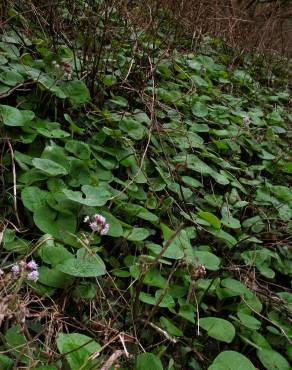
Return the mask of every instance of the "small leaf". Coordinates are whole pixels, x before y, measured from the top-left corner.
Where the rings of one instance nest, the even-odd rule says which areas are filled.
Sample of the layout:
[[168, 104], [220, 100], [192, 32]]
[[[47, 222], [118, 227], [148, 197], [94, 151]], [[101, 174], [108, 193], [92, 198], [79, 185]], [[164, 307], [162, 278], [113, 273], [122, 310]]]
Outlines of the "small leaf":
[[161, 318], [160, 316], [160, 322], [163, 328], [164, 327], [170, 335], [177, 336], [179, 337], [183, 336], [183, 332], [175, 325], [174, 324], [173, 322], [166, 318], [167, 317], [162, 316]]
[[216, 229], [220, 229], [221, 227], [221, 223], [219, 219], [213, 214], [209, 212], [201, 211], [199, 211], [198, 214], [198, 216], [207, 221], [208, 221], [210, 225], [214, 227]]

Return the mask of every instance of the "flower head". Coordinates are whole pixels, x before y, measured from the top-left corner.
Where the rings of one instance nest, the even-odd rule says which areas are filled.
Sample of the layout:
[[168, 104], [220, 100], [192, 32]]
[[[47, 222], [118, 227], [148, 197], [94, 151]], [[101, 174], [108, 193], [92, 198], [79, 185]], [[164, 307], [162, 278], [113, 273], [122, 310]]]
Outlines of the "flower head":
[[31, 261], [27, 263], [26, 267], [31, 270], [37, 270], [38, 266], [36, 262], [33, 260], [31, 260]]
[[243, 121], [244, 125], [250, 125], [251, 121], [250, 117], [246, 116], [243, 118]]
[[38, 280], [39, 276], [39, 272], [35, 270], [32, 271], [27, 274], [27, 280], [29, 280], [35, 282]]
[[20, 272], [20, 268], [18, 264], [14, 264], [11, 269], [11, 271], [14, 275], [18, 275]]
[[89, 223], [89, 227], [93, 230], [92, 231], [99, 233], [101, 235], [105, 235], [108, 233], [110, 225], [106, 223], [106, 218], [103, 216], [99, 214], [96, 214], [91, 218], [88, 216], [85, 217], [84, 220], [85, 223]]
[[104, 224], [100, 232], [100, 235], [106, 235], [108, 233], [109, 229], [109, 224]]
[[94, 231], [97, 231], [98, 232], [100, 228], [100, 226], [96, 223], [98, 222], [93, 222], [89, 223], [90, 228]]
[[206, 274], [206, 270], [205, 266], [201, 265], [200, 265], [198, 269], [198, 275], [200, 276], [204, 276]]
[[94, 217], [96, 222], [100, 224], [105, 224], [106, 220], [105, 217], [101, 216], [103, 215], [95, 214]]

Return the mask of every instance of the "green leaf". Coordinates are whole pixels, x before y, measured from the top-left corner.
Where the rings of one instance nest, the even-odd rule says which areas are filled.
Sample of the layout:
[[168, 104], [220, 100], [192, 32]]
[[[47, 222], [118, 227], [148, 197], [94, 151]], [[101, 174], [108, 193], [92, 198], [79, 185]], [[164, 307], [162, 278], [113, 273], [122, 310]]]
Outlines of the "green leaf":
[[5, 340], [7, 344], [7, 346], [13, 356], [17, 357], [22, 361], [27, 364], [27, 359], [28, 345], [27, 341], [20, 326], [21, 325], [12, 325], [6, 332], [5, 336]]
[[72, 277], [54, 268], [51, 269], [45, 266], [41, 266], [38, 270], [39, 274], [39, 282], [45, 285], [56, 288], [61, 288], [65, 287], [68, 283], [72, 281]]
[[46, 205], [45, 207], [39, 208], [34, 212], [33, 218], [36, 225], [39, 229], [45, 233], [49, 234], [62, 240], [65, 239], [75, 232], [76, 228], [76, 215], [58, 213]]
[[147, 353], [147, 352], [138, 355], [135, 369], [138, 370], [144, 370], [148, 369], [155, 370], [163, 370], [163, 367], [160, 358], [155, 355], [151, 353]]
[[48, 75], [44, 73], [39, 70], [33, 69], [26, 69], [26, 73], [44, 89], [45, 89], [49, 91], [54, 95], [61, 99], [65, 99], [67, 96], [63, 90], [57, 85], [58, 81], [52, 78]]
[[129, 136], [135, 140], [141, 140], [143, 137], [146, 131], [146, 128], [139, 122], [132, 118], [128, 117], [123, 117], [119, 123], [119, 127], [122, 131], [126, 132]]
[[65, 149], [71, 153], [72, 153], [77, 157], [81, 159], [89, 159], [90, 157], [91, 151], [89, 145], [81, 141], [73, 140], [68, 140], [65, 145]]
[[256, 369], [249, 359], [240, 353], [235, 351], [223, 351], [216, 357], [212, 364], [208, 368], [208, 370], [256, 370]]
[[253, 294], [252, 293], [244, 284], [239, 281], [235, 279], [230, 278], [226, 278], [221, 281], [222, 286], [223, 286], [229, 290], [239, 295], [242, 295], [246, 297], [247, 298], [252, 297]]
[[73, 293], [73, 297], [78, 300], [81, 299], [85, 299], [90, 300], [94, 299], [97, 295], [98, 294], [98, 290], [97, 285], [91, 282], [89, 282], [83, 281], [85, 282], [81, 282], [76, 286], [75, 287]]
[[14, 364], [14, 360], [13, 360], [7, 356], [5, 355], [0, 354], [0, 368], [3, 370], [11, 370]]
[[73, 106], [79, 106], [90, 102], [91, 98], [90, 97], [90, 93], [88, 89], [83, 81], [76, 80], [74, 81], [66, 82], [62, 87], [62, 89], [65, 93], [66, 96], [68, 96], [69, 100]]
[[70, 366], [71, 370], [80, 370], [81, 368], [84, 370], [88, 370], [92, 368], [96, 368], [93, 361], [89, 360], [89, 358], [93, 353], [98, 352], [101, 348], [101, 346], [91, 338], [85, 335], [77, 333], [69, 333], [71, 334], [60, 333], [57, 339], [57, 346], [59, 351], [62, 355], [66, 355], [65, 357], [68, 362]]
[[48, 196], [49, 193], [35, 186], [28, 186], [23, 189], [21, 193], [21, 198], [23, 203], [26, 208], [33, 212], [34, 212], [38, 209], [46, 205], [46, 200]]
[[27, 123], [31, 121], [32, 121], [35, 116], [35, 115], [32, 111], [26, 110], [20, 110], [16, 108], [6, 105], [0, 105], [0, 119], [3, 123], [4, 125], [9, 126], [23, 126]]
[[141, 241], [147, 238], [150, 234], [148, 230], [144, 228], [133, 228], [130, 232], [126, 231], [124, 236], [127, 240], [132, 241]]
[[158, 305], [159, 307], [163, 307], [172, 308], [175, 306], [175, 302], [172, 296], [164, 291], [165, 290], [157, 290], [154, 297], [150, 294], [145, 292], [141, 292], [139, 295], [139, 300], [145, 303], [152, 305]]
[[84, 253], [82, 256], [78, 254], [77, 258], [71, 258], [67, 259], [58, 265], [58, 269], [64, 273], [72, 276], [79, 277], [95, 277], [100, 276], [106, 274], [106, 270], [105, 265], [101, 258], [96, 254], [91, 255]]
[[257, 355], [264, 367], [268, 370], [290, 370], [291, 368], [287, 360], [279, 353], [278, 352], [271, 349], [261, 348], [263, 349], [257, 350]]
[[41, 259], [46, 263], [55, 266], [64, 261], [68, 259], [73, 257], [73, 254], [68, 251], [64, 246], [59, 243], [57, 243], [53, 240], [49, 240], [42, 244], [38, 250], [38, 254]]
[[194, 252], [194, 257], [199, 259], [199, 261], [207, 270], [216, 271], [219, 269], [220, 263], [220, 259], [214, 254], [207, 251], [201, 251], [197, 250], [195, 251]]
[[63, 192], [67, 198], [75, 202], [88, 206], [104, 206], [111, 197], [113, 195], [109, 192], [107, 184], [102, 183], [99, 186], [83, 185], [81, 189], [85, 196], [79, 191], [75, 191], [64, 189]]
[[[166, 250], [163, 254], [163, 257], [165, 257], [173, 259], [180, 259], [184, 257], [185, 255], [189, 257], [193, 257], [193, 252], [187, 232], [183, 229], [182, 231], [178, 233], [169, 245]], [[164, 240], [165, 240], [164, 244], [168, 242], [167, 241], [173, 234], [175, 232], [166, 225], [162, 223], [160, 225], [163, 235]]]
[[24, 82], [24, 77], [23, 79], [22, 75], [15, 71], [11, 70], [7, 68], [2, 67], [0, 71], [0, 81], [6, 85], [13, 87]]
[[146, 272], [143, 283], [150, 286], [154, 286], [162, 289], [167, 287], [168, 285], [167, 281], [160, 273], [158, 269], [154, 268], [153, 268]]
[[34, 167], [42, 171], [48, 175], [51, 176], [65, 175], [67, 174], [67, 170], [64, 167], [57, 163], [49, 159], [38, 158], [34, 158], [31, 163], [35, 166]]
[[219, 219], [213, 214], [209, 212], [201, 211], [197, 212], [198, 216], [207, 221], [212, 226], [216, 229], [220, 229], [221, 227], [221, 223]]
[[247, 314], [243, 312], [238, 312], [237, 315], [243, 325], [248, 328], [252, 330], [257, 330], [260, 328], [261, 324], [261, 322], [253, 317], [253, 316]]
[[211, 337], [216, 339], [227, 343], [231, 343], [235, 336], [235, 329], [233, 325], [228, 321], [224, 319], [213, 317], [207, 317], [205, 318], [200, 318], [199, 323], [200, 327], [201, 327], [208, 332], [206, 333]]
[[206, 105], [200, 102], [197, 102], [193, 104], [191, 108], [193, 114], [197, 117], [202, 118], [207, 116], [208, 114], [208, 109]]
[[174, 324], [173, 322], [166, 318], [167, 317], [162, 316], [161, 318], [160, 316], [160, 322], [163, 328], [165, 328], [170, 335], [181, 337], [183, 336], [183, 332], [175, 325]]

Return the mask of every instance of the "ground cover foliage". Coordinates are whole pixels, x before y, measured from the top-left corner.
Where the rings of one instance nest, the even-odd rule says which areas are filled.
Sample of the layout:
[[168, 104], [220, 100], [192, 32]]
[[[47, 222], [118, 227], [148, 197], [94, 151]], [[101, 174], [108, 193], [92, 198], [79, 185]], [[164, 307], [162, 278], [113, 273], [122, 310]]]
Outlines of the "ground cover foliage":
[[[35, 22], [16, 7], [9, 10], [9, 19], [0, 40], [1, 221], [0, 321], [1, 325], [0, 361], [1, 369], [144, 369], [289, 370], [291, 357], [291, 242], [292, 194], [290, 190], [292, 163], [289, 153], [291, 142], [291, 105], [288, 86], [289, 65], [278, 60], [271, 66], [260, 56], [238, 53], [218, 40], [206, 37], [199, 50], [191, 50], [192, 40], [181, 40], [180, 47], [165, 45], [171, 38], [170, 30], [156, 25], [141, 33], [137, 24], [128, 27], [124, 37], [120, 25], [122, 13], [114, 7], [100, 8], [98, 24], [103, 32], [105, 24], [111, 24], [111, 35], [102, 32], [85, 44], [92, 33], [82, 30], [83, 18], [69, 18], [73, 11], [63, 5], [63, 12], [60, 16], [71, 31], [66, 34], [54, 31], [52, 37], [44, 31], [45, 23]], [[86, 217], [92, 218], [97, 214], [104, 217], [110, 228], [105, 235], [91, 229]], [[92, 19], [86, 26], [96, 29]], [[37, 270], [38, 279], [28, 275]], [[81, 8], [85, 15], [89, 7]]]

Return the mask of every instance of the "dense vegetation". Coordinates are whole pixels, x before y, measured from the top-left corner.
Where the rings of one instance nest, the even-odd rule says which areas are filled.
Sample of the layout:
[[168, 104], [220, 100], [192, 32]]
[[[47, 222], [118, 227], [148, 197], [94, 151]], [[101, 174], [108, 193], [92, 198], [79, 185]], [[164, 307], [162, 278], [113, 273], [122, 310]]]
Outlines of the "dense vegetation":
[[[61, 33], [51, 42], [37, 26], [12, 8], [0, 42], [1, 224], [0, 369], [117, 369], [169, 369], [250, 370], [254, 369], [289, 370], [292, 353], [291, 304], [291, 268], [292, 193], [290, 188], [292, 163], [289, 153], [291, 142], [291, 103], [288, 86], [289, 61], [276, 60], [269, 65], [262, 56], [238, 53], [217, 39], [205, 38], [199, 49], [192, 50], [192, 40], [181, 40], [181, 47], [165, 48], [165, 31], [135, 33], [128, 38], [121, 38], [119, 32], [113, 35], [110, 43], [104, 43], [98, 61], [84, 53], [84, 38], [91, 36], [78, 29], [80, 39], [73, 43]], [[112, 11], [111, 20], [115, 25], [122, 14]]]

